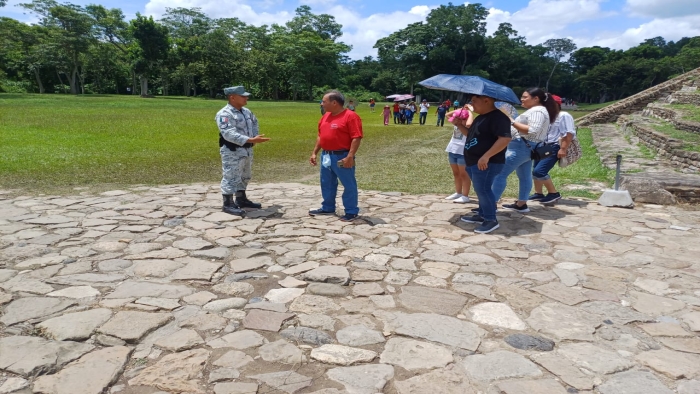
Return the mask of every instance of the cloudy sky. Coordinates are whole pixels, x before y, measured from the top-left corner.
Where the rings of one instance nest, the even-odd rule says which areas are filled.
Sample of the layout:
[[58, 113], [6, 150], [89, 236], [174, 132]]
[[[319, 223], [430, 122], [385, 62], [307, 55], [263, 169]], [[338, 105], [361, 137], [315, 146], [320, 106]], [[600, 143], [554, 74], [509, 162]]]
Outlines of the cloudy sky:
[[[645, 39], [658, 36], [674, 41], [686, 36], [700, 36], [700, 0], [531, 0], [527, 3], [523, 0], [489, 0], [481, 3], [491, 11], [487, 21], [488, 34], [492, 33], [501, 22], [509, 22], [531, 44], [541, 43], [550, 38], [569, 37], [580, 47], [597, 45], [619, 49], [625, 49], [638, 44]], [[231, 0], [224, 2], [217, 0], [67, 0], [76, 4], [98, 3], [110, 7], [120, 7], [130, 19], [138, 12], [158, 18], [164, 12], [166, 7], [199, 7], [212, 18], [227, 17], [237, 17], [248, 23], [256, 25], [277, 23], [282, 24], [293, 17], [295, 8], [302, 4], [308, 4], [314, 13], [327, 13], [333, 15], [343, 26], [343, 41], [354, 46], [350, 56], [355, 59], [370, 55], [376, 56], [376, 50], [372, 48], [377, 39], [385, 36], [412, 23], [424, 20], [427, 14], [442, 3], [422, 0]], [[31, 23], [34, 19], [15, 4], [30, 0], [10, 0], [7, 6], [0, 9], [0, 16], [6, 16]]]

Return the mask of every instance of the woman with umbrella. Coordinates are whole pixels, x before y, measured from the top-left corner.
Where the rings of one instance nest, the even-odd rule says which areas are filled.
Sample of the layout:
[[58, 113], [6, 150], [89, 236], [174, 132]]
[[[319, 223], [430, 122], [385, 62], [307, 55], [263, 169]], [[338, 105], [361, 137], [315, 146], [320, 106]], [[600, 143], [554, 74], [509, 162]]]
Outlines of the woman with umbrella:
[[515, 171], [519, 181], [518, 200], [512, 204], [504, 204], [503, 208], [525, 213], [530, 211], [527, 204], [533, 182], [532, 177], [532, 148], [546, 139], [550, 124], [556, 120], [559, 112], [559, 107], [551, 95], [538, 88], [530, 88], [523, 92], [521, 99], [521, 105], [528, 110], [513, 120], [511, 117], [511, 131], [512, 139], [507, 148], [505, 165], [502, 171], [496, 178], [493, 185], [493, 192], [497, 202], [505, 190], [508, 176]]

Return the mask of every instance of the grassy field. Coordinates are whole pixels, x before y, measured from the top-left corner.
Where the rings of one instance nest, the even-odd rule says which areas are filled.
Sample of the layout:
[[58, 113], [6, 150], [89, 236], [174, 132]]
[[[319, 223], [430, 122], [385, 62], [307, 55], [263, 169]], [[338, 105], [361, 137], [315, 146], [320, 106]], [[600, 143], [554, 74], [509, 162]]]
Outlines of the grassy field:
[[[220, 179], [220, 160], [218, 150], [218, 132], [213, 115], [226, 104], [223, 100], [165, 97], [146, 99], [128, 96], [11, 95], [3, 93], [0, 98], [0, 188], [42, 193], [67, 193], [77, 186], [98, 189], [137, 184], [165, 184], [199, 182], [218, 183]], [[444, 150], [450, 138], [451, 127], [434, 127], [435, 115], [431, 113], [426, 125], [384, 125], [379, 111], [370, 114], [368, 105], [358, 105], [358, 112], [363, 119], [365, 136], [358, 155], [358, 181], [361, 189], [418, 193], [452, 193], [452, 177]], [[318, 169], [309, 165], [308, 159], [316, 139], [319, 106], [313, 103], [273, 102], [250, 101], [249, 108], [259, 117], [261, 132], [273, 139], [255, 148], [253, 182], [289, 182], [318, 183]], [[586, 184], [590, 181], [610, 183], [610, 173], [603, 168], [592, 150], [589, 130], [580, 130], [580, 138], [587, 152], [583, 160], [570, 168], [553, 170], [556, 184]], [[592, 197], [591, 193], [579, 189], [566, 194]], [[512, 178], [507, 193], [515, 191]]]

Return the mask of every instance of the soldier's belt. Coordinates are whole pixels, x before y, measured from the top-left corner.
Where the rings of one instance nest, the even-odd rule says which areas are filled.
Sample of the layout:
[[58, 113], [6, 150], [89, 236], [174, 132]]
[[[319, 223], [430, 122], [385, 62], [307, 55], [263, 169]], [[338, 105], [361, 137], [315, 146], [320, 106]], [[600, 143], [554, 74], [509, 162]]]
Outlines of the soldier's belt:
[[239, 148], [249, 148], [253, 147], [254, 144], [250, 143], [247, 143], [241, 146], [231, 142], [224, 139], [222, 135], [220, 133], [219, 143], [219, 147], [226, 146], [229, 150], [234, 151]]

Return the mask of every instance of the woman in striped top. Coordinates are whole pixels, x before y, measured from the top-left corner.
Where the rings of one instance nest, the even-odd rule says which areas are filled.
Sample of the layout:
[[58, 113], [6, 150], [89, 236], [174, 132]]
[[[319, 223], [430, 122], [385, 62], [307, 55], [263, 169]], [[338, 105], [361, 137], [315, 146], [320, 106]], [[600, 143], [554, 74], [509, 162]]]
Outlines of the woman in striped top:
[[538, 88], [530, 88], [523, 92], [521, 98], [522, 106], [528, 110], [515, 119], [511, 119], [511, 128], [512, 140], [508, 145], [505, 165], [502, 171], [496, 178], [493, 185], [493, 190], [496, 201], [500, 199], [506, 187], [507, 179], [510, 174], [515, 171], [519, 181], [518, 200], [513, 204], [504, 204], [503, 208], [517, 211], [523, 213], [530, 212], [527, 203], [533, 183], [532, 176], [532, 170], [531, 147], [546, 139], [549, 127], [556, 119], [560, 109], [551, 95]]

